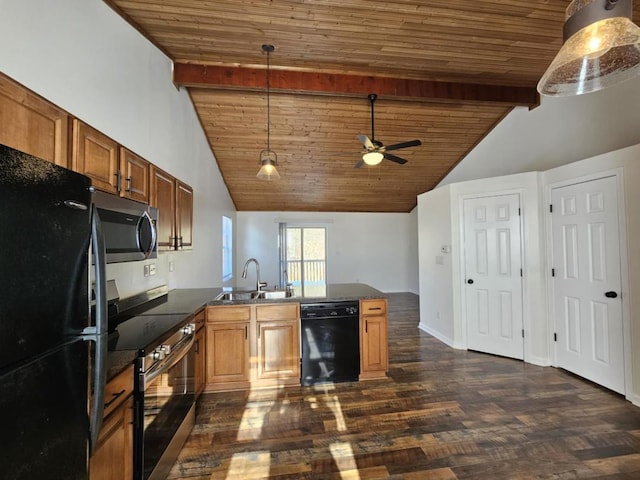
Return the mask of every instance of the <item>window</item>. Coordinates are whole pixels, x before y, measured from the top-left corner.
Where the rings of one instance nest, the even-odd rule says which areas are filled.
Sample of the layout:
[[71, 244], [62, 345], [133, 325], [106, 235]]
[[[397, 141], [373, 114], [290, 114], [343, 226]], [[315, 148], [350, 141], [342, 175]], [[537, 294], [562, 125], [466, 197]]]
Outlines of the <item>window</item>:
[[285, 224], [280, 224], [280, 233], [281, 283], [291, 283], [297, 295], [308, 296], [323, 296], [326, 292], [326, 227], [310, 227], [292, 226]]
[[227, 281], [233, 278], [233, 227], [231, 218], [224, 216], [222, 218], [222, 280]]

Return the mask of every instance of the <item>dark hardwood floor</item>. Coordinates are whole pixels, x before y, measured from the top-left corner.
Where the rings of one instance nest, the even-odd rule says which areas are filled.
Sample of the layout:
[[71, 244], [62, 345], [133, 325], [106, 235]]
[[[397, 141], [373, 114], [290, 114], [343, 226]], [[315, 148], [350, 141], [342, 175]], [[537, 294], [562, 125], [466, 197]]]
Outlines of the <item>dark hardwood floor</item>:
[[244, 392], [206, 394], [201, 397], [195, 427], [170, 474], [169, 479], [438, 479], [640, 479], [640, 410], [616, 394], [554, 368], [532, 366], [523, 362], [479, 353], [454, 350], [418, 330], [418, 297], [412, 294], [390, 294], [389, 299], [390, 372], [387, 380], [340, 384], [314, 388], [300, 387]]

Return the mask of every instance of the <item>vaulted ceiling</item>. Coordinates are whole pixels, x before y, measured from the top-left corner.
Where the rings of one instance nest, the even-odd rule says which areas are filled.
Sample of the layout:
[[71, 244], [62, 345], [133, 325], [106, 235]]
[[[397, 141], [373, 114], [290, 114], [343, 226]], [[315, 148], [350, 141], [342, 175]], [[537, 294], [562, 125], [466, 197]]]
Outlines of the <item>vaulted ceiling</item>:
[[[416, 195], [430, 190], [516, 106], [534, 107], [540, 102], [534, 87], [561, 45], [566, 0], [479, 0], [415, 1], [341, 0], [104, 0], [174, 61], [174, 83], [188, 89], [230, 194], [238, 211], [300, 211], [409, 212], [416, 204]], [[422, 145], [392, 152], [408, 161], [403, 165], [384, 160], [379, 166], [354, 169], [363, 148], [356, 135], [371, 135], [370, 92], [379, 95], [375, 105], [375, 138], [387, 145], [419, 138]], [[268, 182], [256, 179], [260, 151], [267, 147], [266, 55], [261, 45], [272, 44], [276, 49], [270, 56], [270, 148], [278, 154], [280, 180]], [[640, 19], [640, 0], [634, 0], [635, 23]]]

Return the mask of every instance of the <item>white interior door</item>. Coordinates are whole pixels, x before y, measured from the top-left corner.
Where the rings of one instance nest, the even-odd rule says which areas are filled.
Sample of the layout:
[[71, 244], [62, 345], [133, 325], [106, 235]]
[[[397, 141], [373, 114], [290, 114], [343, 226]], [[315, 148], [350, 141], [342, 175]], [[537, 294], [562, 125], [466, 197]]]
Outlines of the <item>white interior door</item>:
[[619, 228], [616, 179], [612, 176], [552, 189], [552, 227], [554, 310], [556, 333], [556, 357], [557, 365], [617, 392], [624, 393], [624, 353], [622, 315]]
[[464, 228], [465, 285], [467, 336], [467, 346], [471, 349], [514, 358], [524, 359], [522, 297], [522, 267], [519, 195], [512, 194], [463, 200]]

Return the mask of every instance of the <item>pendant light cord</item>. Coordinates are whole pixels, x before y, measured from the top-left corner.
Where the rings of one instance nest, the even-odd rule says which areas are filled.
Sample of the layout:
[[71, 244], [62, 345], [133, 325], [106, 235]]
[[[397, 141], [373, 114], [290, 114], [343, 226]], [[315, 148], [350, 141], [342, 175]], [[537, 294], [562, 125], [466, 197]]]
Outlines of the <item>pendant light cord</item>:
[[267, 95], [267, 151], [271, 152], [270, 151], [270, 52], [273, 47], [270, 49], [268, 45], [266, 48], [264, 47], [267, 54], [267, 71], [266, 75]]

